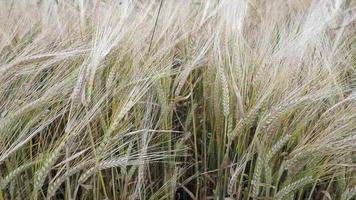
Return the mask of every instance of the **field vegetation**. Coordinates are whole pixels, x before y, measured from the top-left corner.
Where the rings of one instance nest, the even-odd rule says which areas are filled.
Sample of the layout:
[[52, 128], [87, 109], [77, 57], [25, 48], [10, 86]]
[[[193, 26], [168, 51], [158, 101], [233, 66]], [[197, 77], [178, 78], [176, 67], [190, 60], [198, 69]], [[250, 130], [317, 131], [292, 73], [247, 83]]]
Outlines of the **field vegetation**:
[[199, 199], [313, 200], [350, 200], [356, 197], [356, 1], [348, 0], [104, 0], [0, 0], [0, 200], [17, 199], [96, 199], [151, 199]]

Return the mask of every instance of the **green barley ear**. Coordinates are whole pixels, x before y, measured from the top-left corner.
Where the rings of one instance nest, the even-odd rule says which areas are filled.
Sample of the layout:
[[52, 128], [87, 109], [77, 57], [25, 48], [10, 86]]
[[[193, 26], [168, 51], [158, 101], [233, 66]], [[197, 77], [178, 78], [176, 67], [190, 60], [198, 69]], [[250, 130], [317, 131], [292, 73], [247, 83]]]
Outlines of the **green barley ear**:
[[[267, 185], [271, 184], [272, 182], [272, 172], [273, 166], [271, 166], [270, 162], [275, 155], [282, 149], [284, 145], [286, 145], [289, 140], [291, 137], [291, 135], [290, 134], [286, 134], [286, 135], [279, 139], [272, 147], [268, 152], [265, 158], [264, 168], [266, 179], [266, 183]], [[269, 194], [269, 185], [266, 189]]]
[[44, 160], [42, 167], [35, 173], [34, 180], [34, 191], [35, 193], [41, 189], [44, 182], [49, 172], [54, 164], [59, 158], [60, 153], [65, 146], [66, 144], [66, 139], [65, 139], [61, 141], [61, 142], [51, 154], [48, 159]]
[[266, 158], [266, 164], [268, 164], [268, 163], [282, 148], [289, 140], [291, 137], [291, 135], [290, 134], [286, 134], [286, 135], [282, 137], [282, 138], [278, 140], [276, 144], [275, 143], [267, 154], [265, 160]]
[[172, 174], [171, 181], [171, 191], [172, 191], [171, 195], [171, 199], [174, 199], [174, 196], [177, 189], [177, 185], [179, 184], [177, 184], [179, 176], [179, 173], [181, 170], [182, 169], [176, 166], [174, 168], [173, 176]]
[[245, 167], [248, 160], [249, 160], [248, 155], [245, 155], [239, 162], [239, 163], [235, 169], [236, 170], [230, 170], [232, 171], [231, 174], [232, 174], [228, 185], [227, 191], [229, 195], [232, 195], [234, 192], [234, 188], [237, 181], [238, 176], [243, 172], [244, 168]]
[[113, 85], [115, 78], [115, 76], [117, 72], [116, 70], [118, 69], [114, 66], [112, 66], [108, 75], [105, 85], [106, 90], [111, 91], [109, 90], [113, 87], [114, 83]]
[[59, 177], [49, 183], [47, 194], [47, 199], [51, 199], [53, 197], [60, 186], [67, 178], [79, 172], [80, 171], [89, 167], [95, 163], [95, 160], [89, 160], [84, 162], [83, 162], [72, 168], [62, 176]]
[[223, 67], [219, 67], [219, 69], [218, 71], [220, 76], [221, 86], [222, 84], [223, 101], [223, 112], [226, 119], [229, 116], [230, 112], [229, 88], [225, 73], [223, 69]]
[[91, 168], [81, 175], [78, 181], [79, 184], [83, 184], [87, 179], [97, 171], [98, 171], [99, 167], [93, 167]]
[[342, 193], [340, 200], [350, 200], [354, 198], [355, 196], [356, 198], [356, 187], [354, 187], [349, 189], [348, 189]]
[[257, 70], [256, 75], [254, 77], [252, 81], [252, 85], [255, 87], [260, 86], [258, 85], [262, 82], [261, 81], [263, 78], [264, 73], [267, 73], [265, 72], [267, 64], [261, 64]]
[[268, 113], [268, 115], [262, 120], [260, 128], [263, 129], [265, 129], [272, 124], [272, 122], [287, 112], [293, 109], [297, 106], [303, 103], [309, 99], [307, 98], [303, 98], [301, 99], [295, 99], [290, 101], [284, 102], [275, 108], [274, 108], [272, 112]]
[[257, 160], [254, 170], [252, 181], [252, 196], [253, 198], [257, 198], [259, 194], [260, 188], [260, 184], [261, 176], [265, 160], [263, 159], [261, 154], [259, 154]]
[[303, 187], [308, 184], [312, 182], [313, 180], [311, 176], [307, 176], [307, 177], [302, 178], [286, 186], [280, 190], [276, 193], [275, 198], [277, 200], [282, 200], [285, 196], [290, 194], [292, 192], [299, 189], [299, 188]]
[[38, 162], [39, 161], [35, 161], [31, 162], [24, 164], [12, 171], [2, 179], [0, 181], [0, 190], [1, 190], [5, 189], [8, 184], [17, 176], [32, 166]]

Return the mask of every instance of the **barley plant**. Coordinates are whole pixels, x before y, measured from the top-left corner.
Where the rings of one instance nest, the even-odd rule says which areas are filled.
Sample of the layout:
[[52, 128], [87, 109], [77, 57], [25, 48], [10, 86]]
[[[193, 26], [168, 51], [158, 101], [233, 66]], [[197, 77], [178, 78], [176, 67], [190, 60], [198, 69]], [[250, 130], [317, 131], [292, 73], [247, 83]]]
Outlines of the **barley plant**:
[[0, 200], [24, 199], [107, 200], [125, 199], [228, 200], [240, 199], [273, 200], [295, 199], [350, 200], [356, 197], [356, 1], [351, 0], [0, 0]]

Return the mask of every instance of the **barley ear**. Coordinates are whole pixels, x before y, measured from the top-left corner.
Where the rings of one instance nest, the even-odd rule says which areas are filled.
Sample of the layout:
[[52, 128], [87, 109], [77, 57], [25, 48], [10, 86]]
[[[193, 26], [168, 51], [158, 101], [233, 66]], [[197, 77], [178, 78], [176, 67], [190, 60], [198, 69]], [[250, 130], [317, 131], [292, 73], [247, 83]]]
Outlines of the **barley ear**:
[[278, 192], [276, 193], [275, 198], [276, 200], [280, 200], [284, 199], [285, 196], [290, 194], [292, 192], [306, 185], [307, 184], [311, 183], [313, 180], [311, 176], [307, 176], [307, 177], [302, 178], [288, 185], [283, 188]]
[[36, 172], [34, 179], [34, 191], [36, 192], [41, 189], [42, 186], [50, 170], [53, 165], [57, 160], [61, 151], [66, 144], [65, 139], [64, 139], [58, 146], [54, 151], [49, 157], [48, 159], [44, 161], [44, 163], [40, 169]]

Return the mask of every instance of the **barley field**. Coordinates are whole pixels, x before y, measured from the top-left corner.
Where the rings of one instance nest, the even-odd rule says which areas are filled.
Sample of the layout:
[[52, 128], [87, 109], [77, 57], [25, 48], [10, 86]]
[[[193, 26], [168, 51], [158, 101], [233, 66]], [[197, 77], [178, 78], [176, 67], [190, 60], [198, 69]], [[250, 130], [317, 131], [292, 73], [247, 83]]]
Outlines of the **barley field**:
[[350, 0], [0, 0], [0, 200], [30, 199], [79, 200], [190, 200], [351, 200], [356, 198], [356, 1]]

